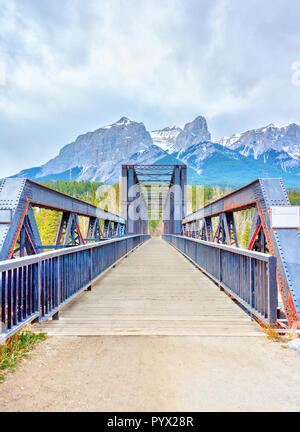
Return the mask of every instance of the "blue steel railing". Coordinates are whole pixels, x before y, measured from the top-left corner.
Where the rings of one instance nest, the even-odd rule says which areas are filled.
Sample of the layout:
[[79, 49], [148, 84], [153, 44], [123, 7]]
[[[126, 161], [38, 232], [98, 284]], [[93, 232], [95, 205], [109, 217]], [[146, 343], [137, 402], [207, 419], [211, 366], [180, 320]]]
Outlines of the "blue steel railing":
[[106, 241], [58, 250], [22, 258], [0, 262], [0, 292], [1, 306], [0, 315], [1, 321], [0, 342], [2, 342], [17, 331], [36, 319], [43, 321], [54, 315], [70, 301], [93, 283], [123, 257], [150, 237], [149, 235], [134, 235]]
[[219, 244], [176, 235], [164, 235], [163, 238], [192, 261], [195, 265], [203, 271], [215, 282], [243, 305], [248, 311], [266, 324], [275, 324], [277, 320], [277, 295], [276, 268], [276, 258], [266, 254], [255, 252]]

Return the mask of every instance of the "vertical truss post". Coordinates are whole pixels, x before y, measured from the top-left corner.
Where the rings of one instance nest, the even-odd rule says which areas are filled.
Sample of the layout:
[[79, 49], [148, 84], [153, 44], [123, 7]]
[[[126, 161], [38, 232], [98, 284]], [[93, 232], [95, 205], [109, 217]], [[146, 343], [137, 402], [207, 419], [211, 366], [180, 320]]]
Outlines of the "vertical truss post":
[[233, 212], [228, 212], [224, 213], [221, 213], [219, 217], [219, 221], [214, 237], [214, 241], [218, 243], [226, 244], [230, 246], [234, 245], [238, 247], [238, 239], [236, 229]]
[[69, 213], [65, 212], [63, 212], [58, 229], [58, 230], [55, 243], [56, 246], [63, 244], [63, 241], [67, 226], [69, 217]]
[[184, 215], [184, 211], [183, 200], [184, 202], [182, 187], [182, 181], [181, 177], [180, 166], [175, 166], [174, 171], [174, 229], [174, 234], [180, 234], [181, 230], [182, 220]]
[[116, 222], [115, 221], [113, 228], [113, 237], [119, 237], [119, 224]]
[[78, 215], [73, 213], [63, 212], [58, 231], [56, 239], [56, 246], [73, 246], [77, 245], [84, 244], [84, 241], [79, 226]]
[[186, 166], [180, 165], [174, 165], [172, 177], [169, 189], [166, 200], [164, 211], [164, 233], [173, 234], [181, 234], [183, 230], [182, 221], [184, 215], [186, 210]]
[[[225, 226], [225, 218], [223, 213], [219, 215], [219, 220], [213, 240], [214, 242], [219, 243], [226, 244], [226, 239]], [[227, 229], [228, 231], [228, 228]]]
[[104, 223], [103, 233], [103, 237], [106, 239], [111, 238], [113, 237], [114, 231], [112, 224], [113, 223], [109, 220], [105, 220]]
[[[123, 218], [127, 221], [127, 229], [128, 227], [128, 169], [126, 165], [122, 165], [122, 176], [121, 183], [122, 203], [122, 209], [121, 213]], [[129, 233], [129, 228], [128, 231]]]
[[196, 238], [196, 222], [194, 221], [191, 225], [191, 236], [192, 238]]
[[206, 222], [205, 217], [202, 221], [202, 224], [200, 230], [200, 239], [202, 240], [206, 240], [207, 242], [206, 231]]
[[168, 233], [173, 234], [175, 229], [174, 224], [174, 193], [172, 192], [170, 193], [169, 202], [169, 220], [167, 221], [168, 229]]
[[205, 241], [213, 241], [213, 233], [212, 218], [210, 217], [205, 217], [202, 222], [202, 226], [200, 232], [200, 238]]
[[248, 244], [247, 249], [252, 250], [264, 253], [268, 252], [268, 248], [261, 220], [260, 215], [259, 215], [257, 206], [256, 206], [254, 215], [251, 228]]
[[128, 189], [128, 211], [127, 218], [128, 232], [133, 234], [136, 233], [136, 222], [134, 219], [134, 207], [132, 204], [136, 197], [135, 181], [134, 168], [132, 167], [128, 167], [127, 187]]
[[181, 195], [182, 199], [181, 206], [181, 222], [186, 213], [186, 207], [187, 205], [186, 200], [187, 190], [186, 192], [187, 186], [187, 167], [185, 166], [180, 166], [180, 177]]
[[122, 165], [122, 214], [127, 222], [127, 230], [128, 234], [146, 234], [148, 231], [148, 210], [136, 170], [137, 166], [131, 165]]
[[90, 217], [89, 219], [89, 223], [88, 228], [86, 241], [99, 241], [102, 239], [103, 235], [101, 228], [99, 219], [95, 217]]
[[126, 236], [127, 234], [126, 225], [124, 224], [122, 224], [120, 229], [121, 231], [121, 236]]
[[41, 241], [33, 210], [30, 204], [29, 205], [20, 228], [19, 235], [15, 244], [14, 249], [10, 257], [13, 257], [37, 254], [42, 251]]
[[237, 247], [239, 247], [238, 237], [236, 229], [234, 214], [233, 212], [226, 212], [225, 215], [227, 223], [227, 231], [226, 231], [228, 240], [228, 244], [233, 245]]

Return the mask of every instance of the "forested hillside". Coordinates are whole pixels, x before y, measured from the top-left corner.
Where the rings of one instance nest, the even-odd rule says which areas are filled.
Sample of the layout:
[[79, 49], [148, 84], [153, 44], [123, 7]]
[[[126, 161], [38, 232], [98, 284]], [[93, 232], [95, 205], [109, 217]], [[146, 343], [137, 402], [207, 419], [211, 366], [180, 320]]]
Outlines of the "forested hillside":
[[63, 193], [89, 202], [97, 206], [97, 201], [96, 192], [99, 187], [104, 183], [97, 182], [93, 182], [89, 181], [83, 182], [72, 181], [72, 182], [59, 180], [55, 182], [51, 181], [42, 182], [43, 185], [56, 190]]
[[288, 194], [289, 198], [292, 205], [300, 205], [300, 190], [292, 190], [288, 192]]

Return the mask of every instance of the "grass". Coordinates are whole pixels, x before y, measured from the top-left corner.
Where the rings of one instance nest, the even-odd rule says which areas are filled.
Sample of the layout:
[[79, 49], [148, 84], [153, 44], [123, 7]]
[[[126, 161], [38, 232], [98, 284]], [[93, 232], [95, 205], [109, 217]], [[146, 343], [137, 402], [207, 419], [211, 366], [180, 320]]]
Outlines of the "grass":
[[[268, 326], [263, 328], [263, 329], [267, 336], [269, 340], [273, 341], [274, 342], [284, 343], [286, 344], [296, 338], [297, 338], [297, 334], [292, 330], [284, 335], [281, 335], [278, 331], [275, 326], [269, 325]], [[284, 348], [286, 348], [289, 346], [285, 345], [280, 345]]]
[[45, 333], [35, 334], [31, 333], [29, 329], [25, 329], [17, 333], [7, 340], [5, 344], [0, 345], [0, 383], [4, 381], [7, 372], [15, 370], [17, 365], [21, 359], [27, 357], [29, 353], [37, 343], [45, 339]]
[[266, 334], [268, 338], [274, 342], [283, 342], [283, 339], [281, 335], [280, 335], [276, 329], [276, 327], [271, 325], [269, 325], [263, 328], [263, 329]]

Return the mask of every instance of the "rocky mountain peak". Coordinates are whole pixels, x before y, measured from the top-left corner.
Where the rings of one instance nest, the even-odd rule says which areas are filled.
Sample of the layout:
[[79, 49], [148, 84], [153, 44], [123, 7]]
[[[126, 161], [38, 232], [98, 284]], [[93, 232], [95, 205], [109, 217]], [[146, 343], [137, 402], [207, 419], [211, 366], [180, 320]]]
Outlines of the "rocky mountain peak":
[[132, 123], [136, 123], [132, 121], [131, 120], [124, 116], [120, 118], [121, 119], [114, 124], [117, 125], [128, 125]]
[[119, 174], [120, 166], [125, 163], [143, 163], [148, 160], [152, 161], [164, 155], [162, 150], [153, 146], [153, 142], [149, 133], [146, 129], [143, 123], [139, 123], [132, 121], [126, 117], [122, 117], [121, 119], [110, 125], [102, 127], [94, 131], [81, 135], [73, 142], [63, 147], [58, 156], [48, 162], [40, 168], [40, 176], [45, 177], [51, 174], [63, 172], [71, 168], [82, 167], [82, 173], [78, 180], [94, 179], [100, 179], [107, 181], [118, 178]]
[[236, 134], [229, 137], [225, 137], [214, 141], [231, 150], [238, 151], [241, 155], [261, 161], [265, 164], [272, 164], [272, 166], [280, 167], [283, 171], [295, 173], [299, 175], [300, 157], [300, 126], [294, 123], [284, 127], [278, 127], [273, 124], [256, 129], [250, 130], [240, 134]]
[[206, 119], [202, 116], [198, 116], [191, 122], [186, 124], [184, 128], [184, 131], [189, 132], [193, 131], [200, 135], [201, 133], [205, 134], [205, 140], [210, 140], [211, 136], [208, 130], [207, 123]]
[[294, 185], [300, 184], [300, 126], [294, 123], [283, 127], [278, 127], [273, 124], [218, 139], [211, 139], [206, 120], [203, 116], [199, 116], [185, 125], [184, 129], [174, 126], [148, 132], [143, 122], [135, 122], [124, 116], [114, 123], [81, 135], [73, 142], [63, 147], [58, 156], [39, 167], [33, 168], [20, 172], [16, 177], [26, 177], [41, 181], [47, 179], [69, 178], [71, 169], [75, 180], [95, 180], [107, 182], [118, 182], [121, 164], [129, 164], [176, 163], [180, 161], [186, 163], [197, 173], [203, 177], [201, 181], [235, 181], [243, 183], [259, 176], [277, 176], [288, 180], [289, 184]]
[[166, 151], [170, 154], [175, 152], [176, 144], [176, 140], [178, 136], [182, 131], [183, 130], [175, 126], [172, 127], [166, 127], [160, 130], [151, 131], [150, 134], [154, 144], [155, 145]]
[[199, 116], [191, 122], [186, 124], [183, 131], [178, 135], [176, 142], [176, 151], [182, 151], [189, 147], [202, 142], [211, 141], [211, 135], [208, 130], [207, 121], [203, 116]]

